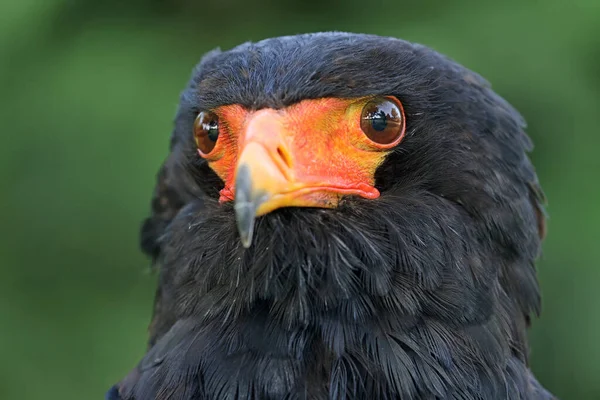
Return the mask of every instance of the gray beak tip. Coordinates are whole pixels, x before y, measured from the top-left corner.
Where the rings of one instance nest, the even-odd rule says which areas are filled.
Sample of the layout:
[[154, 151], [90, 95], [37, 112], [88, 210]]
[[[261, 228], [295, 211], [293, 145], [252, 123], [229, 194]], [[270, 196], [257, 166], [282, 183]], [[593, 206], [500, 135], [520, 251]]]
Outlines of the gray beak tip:
[[241, 202], [236, 199], [235, 208], [237, 226], [242, 244], [245, 248], [249, 248], [252, 242], [255, 219], [256, 211], [256, 206], [254, 202]]
[[245, 236], [247, 237], [241, 236], [241, 242], [243, 247], [247, 249], [248, 248], [251, 246], [252, 242], [252, 237], [251, 235], [249, 236]]
[[257, 209], [260, 203], [252, 194], [252, 183], [250, 177], [250, 171], [246, 165], [241, 165], [238, 171], [236, 181], [235, 203], [234, 207], [235, 211], [238, 230], [241, 242], [244, 248], [249, 248], [252, 242], [255, 218]]

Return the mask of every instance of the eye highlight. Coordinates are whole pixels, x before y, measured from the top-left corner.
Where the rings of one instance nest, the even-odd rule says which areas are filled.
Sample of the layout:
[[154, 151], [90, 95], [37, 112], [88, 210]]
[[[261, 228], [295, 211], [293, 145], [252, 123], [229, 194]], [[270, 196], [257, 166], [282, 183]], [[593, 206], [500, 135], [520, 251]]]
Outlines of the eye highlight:
[[215, 147], [219, 136], [219, 130], [218, 117], [215, 113], [208, 111], [199, 113], [194, 122], [194, 136], [197, 147], [203, 157], [210, 154]]
[[363, 108], [361, 115], [360, 126], [365, 135], [372, 141], [377, 144], [387, 146], [398, 143], [404, 134], [405, 126], [405, 121], [403, 109], [401, 104], [397, 99], [390, 97], [376, 97], [368, 102]]

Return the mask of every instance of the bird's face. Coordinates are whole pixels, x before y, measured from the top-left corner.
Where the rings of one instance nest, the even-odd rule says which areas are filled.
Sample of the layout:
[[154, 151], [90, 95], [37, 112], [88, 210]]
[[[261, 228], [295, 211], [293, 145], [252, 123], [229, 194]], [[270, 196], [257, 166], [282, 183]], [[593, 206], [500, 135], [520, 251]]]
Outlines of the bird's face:
[[381, 194], [375, 186], [375, 172], [390, 151], [403, 140], [406, 125], [403, 106], [397, 98], [390, 96], [369, 96], [349, 99], [331, 98], [305, 100], [281, 109], [265, 108], [258, 110], [249, 110], [239, 105], [227, 105], [199, 113], [194, 124], [194, 135], [199, 155], [208, 161], [209, 166], [225, 183], [220, 192], [220, 203], [234, 201], [239, 233], [245, 247], [250, 247], [255, 218], [282, 207], [308, 207], [335, 208], [343, 196], [358, 196], [368, 199], [377, 199]]

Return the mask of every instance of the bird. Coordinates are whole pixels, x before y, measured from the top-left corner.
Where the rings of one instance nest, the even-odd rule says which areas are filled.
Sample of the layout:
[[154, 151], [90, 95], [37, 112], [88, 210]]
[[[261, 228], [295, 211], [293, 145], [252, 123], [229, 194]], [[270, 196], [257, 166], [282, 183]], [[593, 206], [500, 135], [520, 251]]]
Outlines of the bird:
[[146, 353], [136, 366], [106, 393], [107, 400], [350, 399], [555, 399], [531, 372], [528, 329], [542, 309], [536, 265], [546, 233], [546, 199], [529, 155], [533, 148], [524, 118], [479, 75], [427, 46], [392, 37], [347, 32], [322, 32], [277, 37], [242, 44], [229, 50], [214, 49], [203, 56], [181, 94], [167, 154], [157, 174], [150, 215], [141, 223], [141, 247], [159, 275]]

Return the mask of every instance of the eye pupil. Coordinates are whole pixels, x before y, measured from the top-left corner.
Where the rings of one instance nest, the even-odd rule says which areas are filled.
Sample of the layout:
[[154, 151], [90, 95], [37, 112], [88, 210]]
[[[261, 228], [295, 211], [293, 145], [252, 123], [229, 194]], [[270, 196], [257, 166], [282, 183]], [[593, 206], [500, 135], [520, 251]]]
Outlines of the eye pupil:
[[361, 116], [360, 126], [366, 137], [376, 144], [381, 145], [391, 145], [399, 142], [404, 134], [405, 122], [401, 103], [394, 98], [390, 97], [376, 97], [368, 102], [364, 107]]
[[211, 141], [216, 142], [218, 138], [219, 134], [218, 125], [216, 121], [211, 121], [208, 128], [208, 137]]
[[202, 155], [208, 155], [215, 148], [219, 135], [218, 116], [212, 112], [202, 112], [198, 114], [194, 123], [194, 137], [198, 148]]
[[384, 112], [380, 110], [376, 113], [371, 121], [371, 126], [372, 124], [373, 129], [380, 132], [385, 130], [387, 126], [387, 121], [386, 116]]

